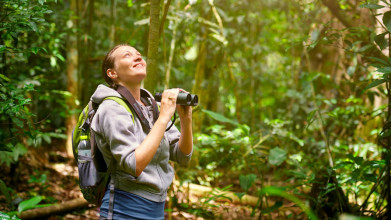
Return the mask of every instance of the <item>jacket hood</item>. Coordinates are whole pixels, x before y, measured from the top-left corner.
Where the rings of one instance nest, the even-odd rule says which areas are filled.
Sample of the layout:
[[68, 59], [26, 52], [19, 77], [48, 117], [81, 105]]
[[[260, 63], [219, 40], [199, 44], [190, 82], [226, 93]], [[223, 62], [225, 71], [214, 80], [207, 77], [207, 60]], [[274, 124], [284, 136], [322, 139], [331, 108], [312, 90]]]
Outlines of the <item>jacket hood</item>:
[[[122, 98], [122, 97], [117, 91], [102, 84], [99, 84], [97, 88], [93, 95], [91, 97], [91, 101], [95, 103], [100, 103], [107, 97], [117, 97]], [[142, 88], [140, 89], [144, 91], [149, 95], [149, 98], [153, 98], [153, 95], [148, 91]], [[142, 96], [142, 93], [141, 94]]]
[[99, 84], [97, 88], [93, 95], [91, 97], [91, 101], [95, 103], [100, 103], [107, 97], [112, 97], [112, 96], [121, 98], [121, 96], [117, 91], [102, 84]]

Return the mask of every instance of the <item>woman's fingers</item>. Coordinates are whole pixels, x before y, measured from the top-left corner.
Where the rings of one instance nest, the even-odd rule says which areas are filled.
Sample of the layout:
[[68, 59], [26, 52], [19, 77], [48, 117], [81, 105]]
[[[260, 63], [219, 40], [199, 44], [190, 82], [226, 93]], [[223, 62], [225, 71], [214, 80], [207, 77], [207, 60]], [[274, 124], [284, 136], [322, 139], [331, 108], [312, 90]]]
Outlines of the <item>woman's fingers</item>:
[[179, 92], [179, 89], [167, 89], [169, 90], [165, 90], [163, 93], [162, 98], [163, 100], [163, 97], [173, 101], [176, 102], [177, 97]]
[[181, 88], [179, 88], [179, 91], [187, 93], [190, 93], [185, 90]]
[[179, 91], [179, 89], [168, 89], [163, 92], [161, 102], [161, 108], [160, 113], [164, 115], [170, 119], [175, 112], [176, 108], [176, 101]]

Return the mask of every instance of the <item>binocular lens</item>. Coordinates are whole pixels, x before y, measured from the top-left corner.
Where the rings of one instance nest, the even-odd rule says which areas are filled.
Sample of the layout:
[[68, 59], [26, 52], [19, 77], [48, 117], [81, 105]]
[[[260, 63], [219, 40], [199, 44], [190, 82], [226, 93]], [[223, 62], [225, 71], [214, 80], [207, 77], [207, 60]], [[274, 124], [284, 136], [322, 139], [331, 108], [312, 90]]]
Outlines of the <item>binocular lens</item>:
[[191, 94], [191, 106], [197, 106], [198, 104], [198, 96], [194, 94]]

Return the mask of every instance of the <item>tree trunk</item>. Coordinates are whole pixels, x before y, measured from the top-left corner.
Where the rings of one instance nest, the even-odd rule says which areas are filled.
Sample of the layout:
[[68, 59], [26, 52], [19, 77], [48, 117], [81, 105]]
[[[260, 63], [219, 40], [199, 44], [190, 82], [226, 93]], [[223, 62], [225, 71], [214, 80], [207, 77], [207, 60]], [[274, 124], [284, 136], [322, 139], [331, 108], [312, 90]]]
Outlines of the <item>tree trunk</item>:
[[165, 79], [164, 88], [167, 89], [169, 88], [170, 84], [171, 67], [172, 67], [173, 58], [175, 50], [176, 38], [176, 34], [177, 24], [175, 24], [173, 28], [173, 36], [170, 45], [170, 51], [169, 58], [165, 75]]
[[86, 21], [85, 28], [85, 32], [82, 40], [83, 44], [83, 48], [81, 52], [83, 53], [83, 57], [81, 60], [81, 64], [83, 64], [81, 76], [80, 83], [82, 85], [79, 90], [81, 94], [81, 101], [82, 105], [86, 104], [89, 100], [91, 95], [88, 91], [93, 85], [90, 80], [91, 74], [91, 67], [89, 61], [90, 56], [91, 58], [91, 42], [90, 38], [91, 32], [93, 26], [94, 6], [94, 0], [89, 0], [87, 5], [83, 14], [86, 14], [86, 16], [82, 16], [83, 20]]
[[228, 191], [219, 191], [215, 189], [205, 186], [189, 183], [185, 183], [181, 186], [176, 180], [173, 184], [175, 188], [179, 189], [182, 192], [187, 192], [193, 196], [199, 197], [207, 197], [213, 190], [215, 193], [215, 195], [220, 194], [220, 195], [224, 195], [225, 197], [218, 198], [214, 201], [219, 202], [229, 202], [246, 206], [256, 207], [258, 202], [258, 197], [253, 196], [245, 194], [241, 199], [232, 192]]
[[160, 6], [160, 0], [151, 0], [150, 11], [150, 19], [149, 32], [148, 43], [147, 66], [147, 77], [145, 81], [145, 88], [153, 93], [157, 84], [158, 66], [158, 62], [157, 64], [158, 58], [159, 36], [160, 20], [159, 22]]
[[[67, 90], [72, 96], [68, 98], [67, 103], [70, 111], [76, 109], [76, 101], [78, 98], [78, 59], [77, 40], [77, 36], [73, 34], [68, 36], [67, 51], [67, 78], [68, 82], [67, 86]], [[75, 114], [69, 114], [66, 119], [67, 139], [66, 146], [66, 150], [67, 154], [71, 157], [73, 156], [72, 145], [72, 130], [75, 125], [77, 120]], [[71, 14], [69, 18], [73, 25], [72, 28], [77, 28], [76, 24], [77, 24], [75, 17], [77, 9], [77, 0], [70, 0], [70, 6]]]
[[229, 55], [227, 55], [227, 64], [229, 75], [229, 79], [234, 86], [233, 87], [235, 97], [236, 101], [236, 105], [235, 107], [236, 111], [235, 112], [236, 118], [239, 123], [241, 123], [241, 102], [242, 99], [239, 94], [238, 88], [240, 88], [240, 86], [237, 81], [232, 70], [231, 60], [230, 59]]
[[76, 209], [84, 208], [88, 207], [89, 203], [83, 198], [78, 198], [73, 200], [62, 203], [56, 204], [51, 206], [33, 209], [25, 211], [19, 214], [18, 217], [21, 219], [44, 219], [44, 217], [46, 217], [57, 214], [70, 212]]
[[[204, 98], [206, 97], [202, 97], [200, 94], [202, 87], [201, 87], [205, 77], [205, 62], [207, 54], [206, 47], [206, 35], [205, 33], [202, 41], [199, 47], [199, 50], [197, 62], [195, 77], [195, 83], [192, 89], [192, 93], [194, 94], [198, 94], [199, 96], [199, 104], [203, 106], [207, 103], [205, 102]], [[201, 131], [201, 127], [203, 119], [203, 112], [199, 111], [192, 115], [197, 119], [193, 120], [194, 124], [194, 128], [193, 132], [196, 133], [200, 131]]]
[[115, 46], [115, 28], [116, 12], [116, 0], [111, 0], [110, 9], [111, 26], [110, 35], [110, 46], [111, 48]]

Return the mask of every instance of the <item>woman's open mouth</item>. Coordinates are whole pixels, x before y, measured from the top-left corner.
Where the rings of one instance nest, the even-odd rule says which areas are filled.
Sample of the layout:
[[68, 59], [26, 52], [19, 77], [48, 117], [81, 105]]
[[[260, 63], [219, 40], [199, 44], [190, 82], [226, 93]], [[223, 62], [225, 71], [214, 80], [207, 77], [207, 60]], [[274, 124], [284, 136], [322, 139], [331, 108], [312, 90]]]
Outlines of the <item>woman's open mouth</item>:
[[132, 67], [137, 68], [143, 67], [145, 66], [141, 63], [138, 63], [136, 64]]

